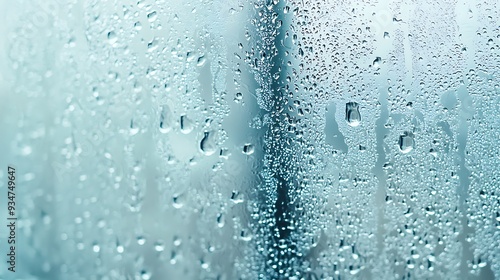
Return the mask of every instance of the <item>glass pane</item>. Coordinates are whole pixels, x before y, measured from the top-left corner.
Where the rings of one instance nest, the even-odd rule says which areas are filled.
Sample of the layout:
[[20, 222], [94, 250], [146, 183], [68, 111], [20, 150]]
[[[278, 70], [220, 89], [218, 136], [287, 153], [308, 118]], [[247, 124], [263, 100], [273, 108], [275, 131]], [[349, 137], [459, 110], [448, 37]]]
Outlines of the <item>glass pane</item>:
[[70, 0], [0, 1], [0, 112], [0, 215], [4, 230], [0, 231], [0, 279], [415, 279], [500, 279], [500, 172], [499, 11], [497, 1], [440, 1], [184, 0], [88, 1]]

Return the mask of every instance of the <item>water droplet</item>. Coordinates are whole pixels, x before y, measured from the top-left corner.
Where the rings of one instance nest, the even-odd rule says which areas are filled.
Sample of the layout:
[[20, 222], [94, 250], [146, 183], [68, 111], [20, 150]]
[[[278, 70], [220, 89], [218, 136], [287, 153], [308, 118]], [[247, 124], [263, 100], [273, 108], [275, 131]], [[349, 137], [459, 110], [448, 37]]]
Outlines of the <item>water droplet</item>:
[[144, 270], [142, 270], [141, 273], [141, 279], [146, 280], [150, 280], [152, 275], [151, 274], [151, 273]]
[[153, 11], [147, 14], [147, 18], [149, 22], [154, 22], [157, 18], [157, 12], [155, 11]]
[[155, 37], [153, 40], [149, 42], [147, 46], [148, 50], [148, 52], [152, 52], [156, 50], [158, 47], [158, 41]]
[[346, 104], [346, 115], [345, 117], [347, 122], [349, 126], [355, 127], [359, 125], [361, 121], [361, 116], [359, 110], [359, 104], [355, 102], [350, 102]]
[[373, 68], [378, 69], [380, 68], [381, 61], [381, 57], [375, 57], [377, 58], [373, 61], [373, 65], [372, 63]]
[[171, 117], [170, 108], [167, 106], [169, 105], [166, 105], [162, 106], [162, 109], [160, 117], [159, 131], [162, 133], [168, 133], [171, 129]]
[[113, 31], [109, 31], [107, 35], [108, 43], [113, 46], [116, 44], [118, 39], [116, 33]]
[[206, 60], [205, 56], [201, 56], [198, 58], [197, 65], [197, 66], [201, 67], [202, 66], [205, 64]]
[[122, 245], [118, 245], [116, 248], [117, 252], [119, 253], [123, 253], [124, 251], [124, 247]]
[[235, 95], [235, 97], [234, 101], [237, 103], [239, 103], [243, 98], [243, 94], [241, 92], [237, 92]]
[[237, 191], [233, 191], [231, 196], [231, 200], [232, 200], [234, 204], [238, 204], [244, 202], [244, 198], [243, 194], [242, 194]]
[[250, 155], [254, 153], [254, 146], [251, 144], [246, 144], [243, 146], [243, 150], [242, 152], [247, 155]]
[[209, 156], [215, 153], [216, 149], [216, 146], [214, 137], [213, 132], [204, 132], [204, 136], [202, 140], [200, 142], [200, 149], [203, 154], [207, 156]]
[[140, 245], [144, 245], [146, 242], [146, 238], [143, 236], [141, 235], [137, 237], [137, 243]]
[[188, 62], [192, 62], [195, 58], [195, 53], [193, 52], [187, 52], [186, 59]]
[[182, 208], [184, 204], [183, 203], [183, 198], [182, 194], [175, 194], [173, 197], [173, 207], [177, 209], [178, 209]]
[[225, 217], [223, 213], [219, 213], [221, 214], [218, 214], [217, 219], [217, 226], [220, 228], [224, 227], [225, 223]]
[[404, 134], [399, 137], [399, 147], [401, 152], [404, 153], [408, 153], [413, 150], [415, 145], [413, 133], [409, 132], [404, 132]]
[[95, 241], [92, 247], [93, 251], [96, 253], [100, 252], [100, 247]]
[[51, 218], [47, 213], [43, 212], [42, 213], [42, 220], [45, 225], [47, 225], [51, 223]]
[[224, 159], [228, 159], [231, 154], [229, 150], [226, 148], [222, 148], [219, 153], [219, 157]]
[[181, 131], [183, 134], [188, 134], [193, 130], [194, 126], [193, 122], [185, 115], [182, 115], [180, 119], [180, 123]]
[[164, 242], [159, 240], [160, 241], [155, 242], [154, 247], [155, 251], [160, 252], [164, 251], [165, 250], [165, 246]]
[[134, 124], [133, 118], [132, 120], [131, 118], [130, 127], [129, 133], [132, 137], [132, 135], [136, 135], [139, 131], [141, 129], [135, 125]]
[[139, 31], [140, 30], [142, 29], [142, 25], [140, 21], [138, 21], [134, 24], [134, 28]]
[[178, 247], [179, 246], [182, 244], [182, 239], [178, 236], [174, 236], [173, 241], [174, 246]]
[[251, 233], [249, 232], [251, 231], [246, 230], [242, 230], [240, 233], [240, 238], [241, 240], [246, 242], [251, 241], [252, 237], [253, 237]]

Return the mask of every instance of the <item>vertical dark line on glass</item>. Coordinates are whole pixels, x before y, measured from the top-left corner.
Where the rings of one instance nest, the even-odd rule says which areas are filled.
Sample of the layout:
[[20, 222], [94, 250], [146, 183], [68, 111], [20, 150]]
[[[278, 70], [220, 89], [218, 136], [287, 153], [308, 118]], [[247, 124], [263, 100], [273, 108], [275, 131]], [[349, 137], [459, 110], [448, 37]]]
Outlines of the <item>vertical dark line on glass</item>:
[[[285, 51], [283, 44], [287, 27], [283, 10], [285, 6], [285, 1], [279, 1], [265, 0], [260, 12], [266, 12], [269, 26], [265, 27], [267, 33], [265, 38], [260, 38], [262, 50], [269, 58], [269, 69], [260, 69], [261, 73], [269, 83], [269, 93], [261, 93], [269, 97], [269, 111], [261, 112], [270, 116], [265, 138], [266, 140], [263, 159], [267, 166], [267, 173], [272, 178], [267, 183], [270, 188], [275, 186], [276, 198], [274, 205], [274, 214], [268, 218], [275, 220], [269, 224], [269, 236], [264, 237], [263, 242], [268, 244], [270, 251], [265, 252], [266, 258], [265, 262], [266, 279], [287, 279], [295, 274], [295, 270], [300, 266], [296, 245], [296, 240], [293, 240], [292, 230], [294, 221], [297, 217], [293, 212], [293, 207], [290, 203], [291, 199], [289, 191], [297, 179], [296, 168], [292, 162], [295, 139], [290, 137], [286, 130], [287, 126], [284, 113], [287, 109], [286, 71], [287, 69]], [[267, 195], [273, 196], [274, 190], [268, 188]], [[262, 207], [266, 209], [272, 209], [271, 205]], [[266, 197], [266, 201], [273, 201]], [[266, 40], [272, 38], [271, 42]], [[275, 78], [276, 74], [280, 78]]]
[[285, 39], [285, 35], [287, 24], [285, 21], [283, 10], [285, 1], [281, 1], [273, 7], [273, 11], [277, 16], [277, 21], [281, 20], [284, 23], [277, 27], [274, 43], [276, 50], [276, 54], [272, 59], [271, 77], [280, 72], [279, 79], [271, 79], [272, 100], [273, 106], [271, 110], [272, 122], [270, 126], [269, 132], [275, 148], [268, 151], [276, 163], [273, 172], [276, 183], [276, 187], [277, 197], [275, 205], [275, 223], [272, 232], [272, 240], [276, 253], [276, 263], [274, 269], [278, 278], [281, 278], [293, 276], [293, 271], [297, 266], [298, 258], [296, 244], [292, 237], [293, 221], [293, 217], [298, 218], [293, 213], [293, 205], [290, 204], [290, 195], [289, 191], [297, 178], [295, 168], [291, 163], [294, 146], [293, 142], [295, 139], [291, 138], [287, 132], [283, 111], [287, 110], [287, 106], [288, 100], [286, 96], [286, 74], [287, 66], [285, 62], [284, 47], [282, 43]]

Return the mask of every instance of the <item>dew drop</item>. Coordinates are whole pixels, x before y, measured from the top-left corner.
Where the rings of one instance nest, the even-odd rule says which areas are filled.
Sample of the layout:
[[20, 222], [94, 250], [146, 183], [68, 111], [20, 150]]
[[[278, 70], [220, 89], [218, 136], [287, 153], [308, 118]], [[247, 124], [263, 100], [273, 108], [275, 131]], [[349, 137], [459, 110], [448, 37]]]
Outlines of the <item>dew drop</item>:
[[182, 208], [184, 204], [183, 203], [183, 196], [180, 194], [175, 194], [173, 197], [173, 204], [172, 204], [174, 208], [178, 209]]
[[346, 115], [345, 117], [347, 122], [349, 126], [355, 127], [359, 125], [361, 121], [361, 116], [359, 110], [359, 104], [355, 102], [350, 102], [346, 104]]
[[244, 202], [244, 199], [243, 194], [242, 194], [237, 191], [233, 191], [231, 197], [231, 199], [234, 204], [238, 204]]
[[197, 61], [197, 66], [200, 67], [204, 65], [206, 61], [206, 60], [205, 56], [200, 56]]
[[164, 251], [165, 249], [165, 245], [163, 241], [157, 241], [156, 243], [155, 241], [154, 247], [155, 251], [160, 252]]
[[399, 148], [402, 153], [408, 153], [413, 150], [415, 145], [413, 133], [409, 132], [404, 132], [404, 134], [399, 137]]
[[151, 278], [151, 273], [147, 271], [143, 270], [141, 272], [141, 279], [146, 280], [150, 280]]
[[180, 119], [180, 123], [181, 131], [183, 134], [188, 134], [193, 130], [194, 126], [193, 122], [185, 115], [182, 115]]
[[243, 150], [242, 152], [247, 155], [250, 155], [254, 153], [254, 146], [251, 144], [246, 144], [243, 146]]
[[219, 213], [221, 214], [218, 214], [217, 219], [217, 226], [220, 228], [224, 227], [225, 223], [225, 217], [223, 213]]
[[162, 133], [167, 133], [171, 130], [170, 117], [170, 110], [168, 106], [167, 105], [163, 105], [160, 117], [159, 131]]
[[153, 40], [149, 42], [147, 46], [148, 52], [152, 52], [156, 50], [158, 47], [158, 41], [155, 37]]
[[146, 240], [144, 236], [141, 235], [137, 237], [137, 241], [138, 245], [144, 245], [146, 242]]
[[154, 22], [157, 18], [157, 12], [155, 11], [153, 11], [147, 14], [147, 18], [149, 22]]
[[108, 43], [113, 46], [116, 44], [118, 39], [116, 33], [113, 31], [109, 31], [107, 35]]
[[380, 64], [382, 59], [380, 58], [382, 57], [376, 57], [376, 59], [374, 60], [372, 64], [373, 68], [378, 69], [380, 68]]
[[204, 136], [202, 140], [200, 142], [200, 150], [204, 155], [209, 156], [215, 153], [216, 149], [213, 132], [204, 132]]
[[96, 253], [100, 252], [100, 246], [95, 242], [94, 241], [93, 247], [92, 247], [94, 252]]
[[139, 31], [140, 30], [142, 29], [142, 25], [140, 21], [137, 21], [134, 25], [134, 29]]

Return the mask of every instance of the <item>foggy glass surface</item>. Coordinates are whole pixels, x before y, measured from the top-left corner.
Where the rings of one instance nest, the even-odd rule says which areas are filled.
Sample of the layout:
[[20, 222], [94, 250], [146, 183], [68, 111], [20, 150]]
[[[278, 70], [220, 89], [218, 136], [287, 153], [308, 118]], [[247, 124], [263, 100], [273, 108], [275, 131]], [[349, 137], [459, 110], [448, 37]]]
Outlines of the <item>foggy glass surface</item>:
[[[0, 279], [86, 279], [473, 279], [500, 279], [500, 95], [498, 73], [500, 66], [500, 10], [497, 1], [436, 0], [388, 1], [236, 0], [81, 0], [0, 0], [0, 221]], [[15, 272], [9, 271], [9, 228], [9, 166], [15, 168], [16, 257]]]

